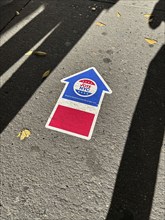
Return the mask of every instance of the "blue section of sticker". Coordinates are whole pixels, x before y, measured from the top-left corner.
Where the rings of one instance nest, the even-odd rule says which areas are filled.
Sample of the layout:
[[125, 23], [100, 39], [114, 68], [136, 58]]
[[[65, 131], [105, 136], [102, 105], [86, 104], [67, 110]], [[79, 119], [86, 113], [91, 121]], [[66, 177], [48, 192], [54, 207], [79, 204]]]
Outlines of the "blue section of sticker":
[[78, 74], [71, 76], [65, 79], [64, 82], [68, 82], [68, 85], [64, 93], [62, 98], [63, 98], [86, 104], [94, 106], [98, 106], [103, 90], [109, 92], [109, 89], [101, 79], [97, 73], [93, 68], [92, 68]]

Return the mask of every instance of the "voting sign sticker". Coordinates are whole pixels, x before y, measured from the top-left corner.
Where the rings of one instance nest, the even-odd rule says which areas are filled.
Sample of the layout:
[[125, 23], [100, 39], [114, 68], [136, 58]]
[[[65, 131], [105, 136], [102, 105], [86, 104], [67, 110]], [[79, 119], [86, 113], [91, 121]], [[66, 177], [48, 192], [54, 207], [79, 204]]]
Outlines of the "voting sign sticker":
[[74, 91], [78, 96], [85, 97], [89, 97], [93, 95], [97, 92], [97, 85], [93, 80], [86, 78], [82, 79], [78, 79], [80, 80], [76, 81], [73, 87]]

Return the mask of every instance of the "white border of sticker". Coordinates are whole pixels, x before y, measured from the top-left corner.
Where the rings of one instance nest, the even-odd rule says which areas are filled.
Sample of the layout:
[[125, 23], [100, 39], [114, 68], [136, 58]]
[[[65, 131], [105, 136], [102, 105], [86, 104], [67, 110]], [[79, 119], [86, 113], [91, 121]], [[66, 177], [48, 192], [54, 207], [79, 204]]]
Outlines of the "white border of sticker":
[[[61, 80], [62, 83], [65, 83], [65, 85], [60, 96], [59, 97], [57, 102], [45, 126], [46, 128], [57, 131], [77, 137], [84, 139], [89, 140], [91, 139], [96, 122], [99, 112], [104, 96], [105, 93], [111, 94], [112, 92], [112, 90], [110, 88], [99, 73], [98, 72], [95, 67], [92, 67], [87, 69], [72, 75]], [[94, 110], [93, 114], [95, 114], [90, 131], [88, 136], [85, 136], [68, 131], [62, 129], [49, 126], [51, 120], [58, 106], [58, 105], [62, 105], [62, 98], [69, 83], [70, 82], [66, 82], [67, 79], [75, 76], [85, 72], [92, 69], [96, 72], [96, 73], [100, 79], [102, 81], [109, 91], [104, 91], [103, 89], [102, 96], [101, 94], [99, 105], [96, 107], [92, 107], [94, 108]], [[63, 104], [65, 106], [73, 108], [73, 105], [69, 105], [69, 102], [68, 105]], [[84, 108], [89, 105], [81, 103], [81, 106], [85, 105], [84, 106]], [[92, 110], [88, 111], [87, 109], [86, 112], [91, 112], [92, 114]], [[69, 101], [72, 103], [76, 101]], [[77, 110], [79, 110], [78, 107]], [[96, 110], [97, 107], [97, 111]], [[85, 111], [84, 109], [83, 111]], [[81, 111], [81, 108], [80, 109]]]

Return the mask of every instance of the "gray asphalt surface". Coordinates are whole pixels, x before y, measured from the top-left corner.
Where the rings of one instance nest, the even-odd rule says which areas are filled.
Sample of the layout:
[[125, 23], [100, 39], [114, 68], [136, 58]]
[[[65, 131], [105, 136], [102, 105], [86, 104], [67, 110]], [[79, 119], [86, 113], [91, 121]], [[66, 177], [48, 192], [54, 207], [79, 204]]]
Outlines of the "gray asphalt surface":
[[[33, 0], [23, 8], [28, 1], [15, 1], [0, 8], [3, 13], [1, 17], [1, 28], [2, 28], [0, 57], [1, 63], [1, 138], [1, 220], [8, 220], [163, 220], [165, 215], [165, 182], [164, 167], [165, 161], [164, 136], [165, 114], [164, 39], [164, 11], [163, 0], [156, 4], [156, 1], [130, 1], [122, 0], [109, 3], [83, 0]], [[44, 128], [47, 120], [64, 87], [60, 80], [68, 76], [93, 66], [96, 68], [113, 91], [111, 95], [105, 95], [93, 134], [92, 139], [88, 141]], [[24, 54], [32, 48], [48, 52], [46, 57], [27, 56]], [[24, 128], [30, 129], [31, 134], [28, 138], [22, 141], [16, 136]], [[143, 14], [153, 14], [154, 18], [150, 25]], [[43, 81], [42, 74], [48, 69], [52, 70], [51, 74]], [[144, 38], [151, 38], [158, 42], [154, 45], [149, 45]], [[95, 22], [102, 22], [107, 25], [103, 27], [97, 26]], [[16, 11], [20, 11], [20, 15], [11, 20]], [[121, 13], [121, 17], [117, 17], [117, 12]]]

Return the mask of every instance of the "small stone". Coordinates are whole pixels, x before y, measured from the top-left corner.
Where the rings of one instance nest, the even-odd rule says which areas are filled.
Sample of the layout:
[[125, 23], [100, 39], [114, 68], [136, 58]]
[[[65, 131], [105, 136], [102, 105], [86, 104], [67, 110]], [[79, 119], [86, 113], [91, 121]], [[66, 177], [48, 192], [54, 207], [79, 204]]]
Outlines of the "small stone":
[[18, 203], [20, 200], [19, 196], [18, 197], [17, 196], [15, 200], [14, 203]]
[[92, 7], [91, 9], [92, 11], [96, 11], [96, 7]]
[[16, 14], [17, 16], [21, 14], [20, 13], [19, 11], [16, 11]]

